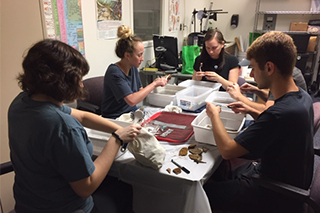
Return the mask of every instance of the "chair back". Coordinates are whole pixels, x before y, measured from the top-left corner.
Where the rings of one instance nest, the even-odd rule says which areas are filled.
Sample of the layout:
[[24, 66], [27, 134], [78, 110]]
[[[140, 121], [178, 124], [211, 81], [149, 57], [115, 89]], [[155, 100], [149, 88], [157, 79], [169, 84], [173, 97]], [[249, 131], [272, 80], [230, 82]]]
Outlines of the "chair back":
[[85, 100], [78, 101], [78, 108], [84, 110], [91, 111], [93, 110], [87, 110], [85, 106], [86, 105], [81, 104], [84, 102], [97, 106], [93, 108], [96, 110], [92, 111], [97, 114], [101, 115], [101, 105], [103, 94], [103, 88], [104, 80], [104, 76], [97, 76], [99, 77], [94, 77], [83, 80], [83, 83], [84, 87], [88, 92], [89, 93], [85, 96]]
[[[314, 135], [313, 140], [315, 149], [314, 166], [314, 171], [313, 182], [310, 189], [310, 196], [312, 200], [320, 206], [320, 158], [319, 154], [320, 142], [320, 102], [315, 102], [314, 104], [313, 102], [314, 114]], [[309, 205], [307, 213], [311, 213], [315, 213], [314, 212]]]
[[[312, 200], [320, 206], [320, 164], [318, 164], [314, 174], [313, 181], [312, 185], [310, 189], [310, 196]], [[312, 207], [308, 206], [308, 213], [316, 213], [310, 208]]]

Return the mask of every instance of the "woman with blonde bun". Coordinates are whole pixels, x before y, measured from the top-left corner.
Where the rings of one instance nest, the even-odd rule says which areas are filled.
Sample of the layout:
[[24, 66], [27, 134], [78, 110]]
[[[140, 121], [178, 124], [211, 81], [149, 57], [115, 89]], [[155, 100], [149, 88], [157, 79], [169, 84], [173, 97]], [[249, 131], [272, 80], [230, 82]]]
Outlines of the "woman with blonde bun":
[[116, 44], [115, 53], [120, 59], [120, 61], [109, 65], [105, 74], [104, 81], [104, 87], [102, 105], [102, 116], [109, 118], [117, 118], [122, 114], [137, 110], [136, 105], [142, 101], [153, 89], [159, 86], [165, 86], [168, 80], [165, 78], [158, 78], [144, 88], [143, 89], [139, 75], [138, 68], [143, 60], [144, 46], [141, 39], [136, 35], [134, 35], [131, 29], [127, 26], [122, 25], [118, 29], [117, 35], [119, 39]]

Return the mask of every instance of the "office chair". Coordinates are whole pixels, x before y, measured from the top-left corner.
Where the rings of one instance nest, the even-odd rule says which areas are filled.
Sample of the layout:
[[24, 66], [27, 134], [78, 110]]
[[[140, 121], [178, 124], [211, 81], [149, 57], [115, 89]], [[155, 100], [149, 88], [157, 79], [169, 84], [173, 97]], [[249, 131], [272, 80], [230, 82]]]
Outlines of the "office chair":
[[[9, 162], [1, 163], [0, 166], [0, 176], [11, 172], [14, 171], [13, 168], [11, 161], [7, 161]], [[4, 213], [1, 200], [0, 198], [0, 203], [1, 213]], [[13, 210], [8, 213], [15, 213], [15, 211]]]
[[256, 174], [252, 176], [254, 182], [261, 186], [266, 188], [293, 198], [303, 202], [307, 204], [304, 211], [306, 213], [316, 213], [320, 212], [320, 102], [313, 103], [315, 117], [314, 118], [314, 150], [315, 155], [314, 166], [314, 170], [313, 181], [309, 190], [305, 190], [294, 186], [277, 181], [272, 180], [264, 178], [260, 175]]
[[103, 93], [104, 76], [97, 76], [99, 77], [94, 77], [83, 80], [84, 87], [88, 92], [84, 100], [78, 100], [77, 103], [77, 109], [79, 109], [95, 113], [96, 114], [101, 115], [101, 105]]

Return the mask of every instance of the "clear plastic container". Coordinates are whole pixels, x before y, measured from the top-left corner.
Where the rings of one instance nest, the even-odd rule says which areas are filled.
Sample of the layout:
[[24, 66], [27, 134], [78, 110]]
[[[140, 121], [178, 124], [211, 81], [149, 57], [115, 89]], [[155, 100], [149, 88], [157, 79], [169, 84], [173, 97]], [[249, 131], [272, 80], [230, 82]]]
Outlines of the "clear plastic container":
[[197, 86], [193, 85], [191, 86], [186, 88], [176, 93], [177, 103], [177, 105], [181, 108], [185, 110], [191, 111], [195, 111], [201, 107], [205, 105], [205, 99], [215, 90], [212, 88], [205, 87], [201, 86]]
[[208, 87], [214, 89], [214, 91], [218, 91], [222, 84], [218, 83], [211, 82], [205, 81], [198, 81], [189, 79], [184, 81], [183, 81], [178, 84], [178, 86], [187, 87], [188, 87], [193, 85], [198, 86]]

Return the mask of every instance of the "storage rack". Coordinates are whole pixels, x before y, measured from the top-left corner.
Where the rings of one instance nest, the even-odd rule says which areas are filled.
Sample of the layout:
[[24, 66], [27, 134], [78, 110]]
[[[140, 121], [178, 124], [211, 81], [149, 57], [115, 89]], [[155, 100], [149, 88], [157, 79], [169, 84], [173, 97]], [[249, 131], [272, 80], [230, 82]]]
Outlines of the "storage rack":
[[[256, 2], [255, 17], [253, 31], [251, 40], [253, 41], [254, 39], [254, 34], [257, 33], [264, 33], [270, 31], [268, 30], [259, 30], [258, 28], [259, 16], [267, 14], [272, 15], [320, 15], [320, 11], [260, 11], [260, 6], [261, 0], [257, 0]], [[306, 78], [306, 75], [311, 75], [311, 77], [310, 81], [313, 81], [314, 75], [314, 71], [316, 62], [316, 58], [320, 58], [318, 51], [319, 40], [320, 34], [318, 33], [309, 33], [313, 36], [317, 36], [316, 42], [316, 46], [315, 51], [311, 52], [307, 52], [306, 54], [312, 55], [312, 58], [311, 69], [308, 74], [307, 72], [303, 73], [303, 74]], [[319, 86], [319, 81], [320, 69], [319, 69], [316, 77], [317, 82], [306, 82], [309, 90], [311, 86], [311, 85], [316, 83], [317, 85], [316, 86], [312, 85], [318, 90]], [[294, 34], [304, 34], [307, 32], [299, 31], [282, 31], [282, 32]], [[319, 59], [319, 63], [320, 63], [320, 59]]]

